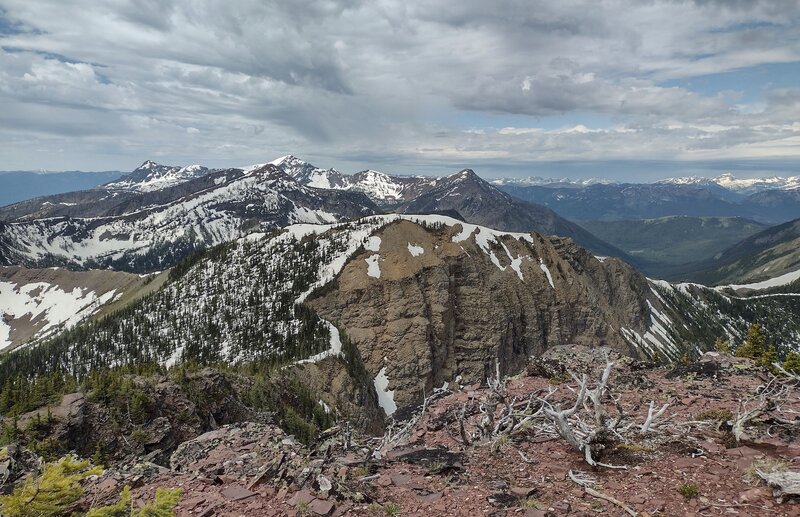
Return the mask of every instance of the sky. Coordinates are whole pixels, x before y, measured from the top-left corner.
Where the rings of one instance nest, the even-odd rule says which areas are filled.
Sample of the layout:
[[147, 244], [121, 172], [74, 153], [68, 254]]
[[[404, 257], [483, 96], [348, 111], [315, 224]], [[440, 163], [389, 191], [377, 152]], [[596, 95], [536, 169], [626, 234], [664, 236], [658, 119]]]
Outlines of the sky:
[[321, 166], [352, 172], [369, 168], [395, 173], [443, 174], [469, 166], [484, 176], [598, 177], [645, 181], [690, 174], [709, 176], [730, 170], [741, 177], [800, 174], [800, 2], [793, 0], [589, 0], [585, 1], [457, 0], [396, 1], [320, 0], [0, 0], [0, 170], [131, 170], [147, 159], [172, 165], [243, 166], [291, 153]]

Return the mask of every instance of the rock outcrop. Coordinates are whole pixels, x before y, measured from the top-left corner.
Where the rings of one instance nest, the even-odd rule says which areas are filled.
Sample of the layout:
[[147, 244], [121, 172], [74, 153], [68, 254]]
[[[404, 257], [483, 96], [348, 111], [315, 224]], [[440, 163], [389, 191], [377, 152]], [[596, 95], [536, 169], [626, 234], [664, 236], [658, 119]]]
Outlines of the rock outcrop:
[[399, 220], [375, 231], [365, 249], [351, 257], [331, 287], [308, 303], [326, 320], [336, 323], [358, 347], [366, 367], [373, 376], [384, 375], [390, 380], [386, 392], [394, 391], [394, 402], [400, 409], [422, 401], [423, 394], [458, 377], [473, 383], [493, 374], [496, 359], [503, 375], [522, 371], [530, 356], [539, 355], [549, 347], [571, 343], [610, 347], [632, 357], [647, 358], [647, 350], [632, 343], [629, 336], [646, 334], [651, 324], [652, 295], [646, 279], [624, 263], [615, 259], [598, 259], [571, 240], [534, 234], [507, 234], [465, 224], [446, 225]]

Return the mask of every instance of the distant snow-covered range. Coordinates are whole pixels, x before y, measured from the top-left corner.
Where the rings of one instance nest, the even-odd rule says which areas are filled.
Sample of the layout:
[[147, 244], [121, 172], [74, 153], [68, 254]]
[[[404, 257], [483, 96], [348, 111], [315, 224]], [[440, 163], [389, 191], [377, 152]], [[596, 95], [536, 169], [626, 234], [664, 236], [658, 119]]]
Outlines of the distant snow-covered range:
[[568, 187], [573, 186], [578, 187], [582, 187], [599, 184], [612, 184], [617, 183], [613, 180], [602, 178], [596, 178], [578, 179], [574, 180], [567, 178], [553, 178], [531, 177], [523, 178], [499, 178], [490, 180], [490, 183], [500, 186], [505, 185], [534, 186], [549, 186]]
[[716, 185], [731, 191], [743, 194], [750, 194], [767, 190], [795, 190], [800, 188], [800, 176], [780, 177], [776, 176], [765, 178], [737, 178], [731, 173], [726, 173], [714, 178], [707, 178], [694, 176], [688, 177], [669, 178], [658, 182], [664, 184], [687, 185]]
[[[694, 176], [669, 178], [656, 182], [656, 184], [693, 186], [718, 186], [733, 192], [745, 195], [770, 190], [795, 190], [800, 189], [800, 176], [779, 177], [775, 176], [764, 178], [737, 178], [731, 173], [726, 173], [713, 178]], [[500, 186], [510, 185], [523, 186], [568, 187], [585, 187], [593, 185], [609, 185], [620, 184], [620, 182], [602, 178], [593, 178], [581, 179], [529, 177], [525, 178], [501, 178], [490, 180], [491, 183]]]

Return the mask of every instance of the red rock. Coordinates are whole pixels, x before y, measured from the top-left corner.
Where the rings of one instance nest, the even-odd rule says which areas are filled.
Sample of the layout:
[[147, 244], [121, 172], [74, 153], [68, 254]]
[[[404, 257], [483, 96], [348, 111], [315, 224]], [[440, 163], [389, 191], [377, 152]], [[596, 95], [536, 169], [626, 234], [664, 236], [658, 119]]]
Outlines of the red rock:
[[[410, 477], [405, 475], [399, 474], [389, 474], [389, 478], [392, 484], [398, 487], [404, 487], [408, 485]], [[387, 485], [380, 485], [383, 486], [389, 486]]]
[[755, 458], [763, 456], [761, 452], [755, 449], [745, 446], [740, 447], [728, 449], [723, 453], [724, 456], [734, 458], [747, 457], [751, 458]]
[[313, 512], [318, 515], [327, 516], [333, 512], [334, 508], [334, 503], [331, 501], [323, 500], [319, 499], [315, 499], [309, 503], [309, 509]]
[[316, 498], [308, 489], [303, 489], [295, 494], [287, 503], [293, 506], [296, 506], [301, 503], [308, 504]]
[[428, 503], [433, 503], [441, 500], [442, 496], [442, 492], [434, 492], [430, 493], [414, 493], [415, 498], [421, 502]]
[[705, 465], [705, 460], [701, 457], [694, 458], [688, 457], [678, 458], [675, 462], [675, 467], [683, 471], [699, 468]]
[[181, 506], [188, 510], [192, 510], [202, 504], [206, 503], [206, 498], [198, 495], [181, 501]]
[[118, 483], [115, 479], [107, 478], [98, 484], [97, 487], [98, 491], [102, 492], [113, 489], [117, 487]]
[[254, 512], [263, 508], [263, 503], [259, 501], [254, 501], [247, 506], [248, 511], [250, 512]]
[[256, 493], [250, 491], [243, 487], [239, 485], [231, 485], [223, 490], [221, 493], [222, 496], [229, 500], [234, 501], [238, 501], [242, 500], [247, 499], [256, 495]]
[[526, 509], [524, 513], [524, 517], [545, 517], [547, 516], [547, 512], [543, 511], [544, 510], [532, 509]]
[[627, 500], [627, 501], [631, 503], [632, 504], [636, 504], [641, 505], [646, 503], [648, 499], [645, 495], [641, 494], [636, 494], [632, 496]]
[[767, 497], [766, 491], [760, 488], [751, 488], [753, 489], [746, 490], [739, 495], [738, 499], [740, 503], [751, 503], [760, 499], [763, 499]]
[[521, 498], [526, 498], [531, 496], [537, 492], [537, 488], [529, 487], [517, 487], [515, 486], [510, 489], [511, 494]]

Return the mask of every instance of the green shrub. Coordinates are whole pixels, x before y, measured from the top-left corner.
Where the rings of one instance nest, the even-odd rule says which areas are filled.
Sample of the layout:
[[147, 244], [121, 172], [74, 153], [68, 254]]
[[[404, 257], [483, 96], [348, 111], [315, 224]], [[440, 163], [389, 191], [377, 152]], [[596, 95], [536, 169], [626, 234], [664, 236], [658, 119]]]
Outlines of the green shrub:
[[697, 484], [693, 483], [685, 483], [678, 488], [678, 492], [687, 499], [691, 499], [697, 497], [699, 494], [699, 488]]
[[5, 517], [45, 517], [65, 515], [70, 507], [77, 502], [84, 492], [80, 483], [88, 477], [103, 472], [99, 467], [89, 468], [89, 461], [77, 461], [69, 455], [56, 462], [46, 464], [41, 475], [37, 477], [33, 477], [17, 488], [9, 495], [0, 497], [0, 513]]
[[800, 374], [800, 353], [794, 351], [790, 351], [787, 355], [782, 365], [785, 370], [791, 373], [796, 374]]
[[85, 517], [173, 517], [175, 508], [179, 501], [183, 491], [180, 488], [168, 489], [157, 488], [154, 501], [148, 503], [140, 509], [131, 509], [131, 496], [130, 487], [125, 486], [120, 496], [120, 500], [115, 504], [90, 510]]
[[756, 323], [751, 325], [748, 330], [747, 338], [736, 350], [735, 356], [757, 359], [768, 350], [768, 348], [765, 335], [763, 333], [761, 325]]

